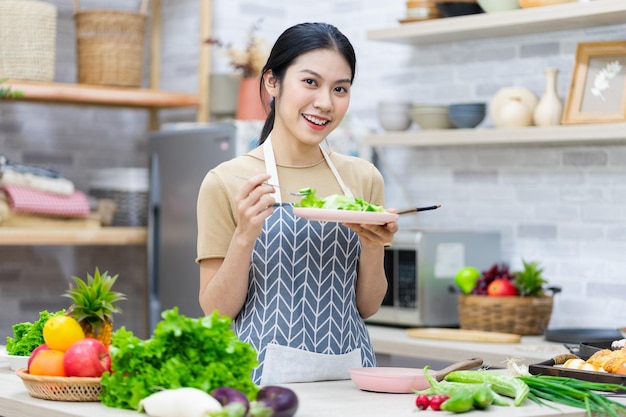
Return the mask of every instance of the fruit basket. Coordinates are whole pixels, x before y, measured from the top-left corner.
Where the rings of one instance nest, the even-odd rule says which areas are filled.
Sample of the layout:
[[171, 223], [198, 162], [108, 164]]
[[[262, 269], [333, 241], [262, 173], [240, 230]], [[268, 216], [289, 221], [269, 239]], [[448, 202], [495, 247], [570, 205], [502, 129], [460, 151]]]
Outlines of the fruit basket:
[[522, 335], [541, 335], [548, 328], [553, 306], [553, 296], [546, 295], [539, 297], [494, 297], [482, 295], [472, 295], [458, 294], [458, 305], [460, 325], [461, 329], [504, 332]]
[[80, 402], [96, 402], [102, 390], [101, 381], [100, 377], [67, 377], [30, 375], [25, 367], [16, 371], [16, 373], [23, 381], [31, 397], [49, 400]]

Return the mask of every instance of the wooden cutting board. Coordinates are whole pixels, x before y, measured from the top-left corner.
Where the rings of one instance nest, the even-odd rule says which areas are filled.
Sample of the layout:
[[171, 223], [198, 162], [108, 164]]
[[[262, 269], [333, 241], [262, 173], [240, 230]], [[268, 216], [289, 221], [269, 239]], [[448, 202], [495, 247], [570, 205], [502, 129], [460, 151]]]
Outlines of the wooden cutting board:
[[445, 340], [464, 341], [478, 342], [495, 343], [521, 343], [521, 336], [516, 334], [484, 331], [442, 328], [410, 328], [406, 330], [409, 337], [421, 338]]

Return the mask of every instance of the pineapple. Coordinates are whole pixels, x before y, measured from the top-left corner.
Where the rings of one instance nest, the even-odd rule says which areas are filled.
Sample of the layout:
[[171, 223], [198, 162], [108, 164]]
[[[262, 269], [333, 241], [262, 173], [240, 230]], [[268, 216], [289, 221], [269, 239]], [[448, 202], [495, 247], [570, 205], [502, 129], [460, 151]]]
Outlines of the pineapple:
[[112, 287], [119, 275], [111, 277], [108, 272], [100, 273], [96, 266], [94, 275], [87, 274], [87, 282], [78, 277], [74, 276], [75, 288], [70, 283], [70, 289], [63, 295], [72, 299], [73, 303], [66, 313], [76, 319], [82, 327], [86, 337], [91, 337], [97, 339], [106, 346], [110, 346], [113, 327], [113, 313], [122, 313], [115, 303], [121, 300], [125, 300], [126, 296], [119, 292], [111, 291]]
[[520, 296], [531, 296], [540, 297], [545, 295], [543, 287], [547, 282], [543, 276], [543, 269], [539, 267], [539, 262], [527, 262], [523, 260], [523, 265], [524, 269], [513, 273], [515, 277], [514, 284], [519, 291]]

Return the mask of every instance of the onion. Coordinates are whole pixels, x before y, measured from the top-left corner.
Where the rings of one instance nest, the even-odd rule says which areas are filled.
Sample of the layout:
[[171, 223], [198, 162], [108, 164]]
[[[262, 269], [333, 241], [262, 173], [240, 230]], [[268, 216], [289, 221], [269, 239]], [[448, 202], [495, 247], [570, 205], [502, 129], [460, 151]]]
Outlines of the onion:
[[256, 400], [269, 408], [273, 409], [272, 417], [290, 417], [294, 416], [298, 408], [298, 398], [294, 391], [286, 387], [274, 386], [264, 386], [259, 391]]
[[188, 387], [183, 388], [167, 389], [154, 393], [140, 401], [138, 411], [144, 411], [149, 417], [204, 417], [208, 412], [221, 410], [222, 406], [217, 400], [207, 393], [199, 389]]
[[226, 406], [233, 403], [240, 403], [244, 405], [245, 409], [244, 415], [247, 414], [250, 407], [250, 404], [248, 399], [244, 393], [234, 388], [228, 387], [220, 387], [213, 390], [211, 394], [222, 406]]

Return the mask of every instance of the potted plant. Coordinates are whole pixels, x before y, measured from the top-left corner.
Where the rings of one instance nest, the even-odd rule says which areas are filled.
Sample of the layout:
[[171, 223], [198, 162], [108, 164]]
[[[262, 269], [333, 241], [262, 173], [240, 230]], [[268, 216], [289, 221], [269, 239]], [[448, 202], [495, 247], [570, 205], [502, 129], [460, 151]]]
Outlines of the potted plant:
[[[458, 296], [459, 319], [461, 328], [465, 329], [503, 332], [524, 335], [532, 335], [543, 334], [547, 327], [551, 316], [553, 305], [553, 295], [561, 290], [555, 287], [547, 287], [548, 282], [543, 275], [544, 271], [539, 262], [535, 261], [529, 262], [522, 260], [523, 268], [515, 271], [510, 271], [508, 265], [495, 263], [487, 270], [480, 272], [472, 267], [466, 267], [458, 271], [455, 280], [462, 293]], [[552, 295], [548, 294], [551, 290]], [[470, 280], [468, 285], [468, 276]]]
[[6, 79], [0, 79], [0, 99], [16, 99], [24, 96], [24, 93], [22, 91], [14, 90], [9, 86], [3, 86], [2, 84], [7, 83], [5, 82], [9, 79], [4, 78]]
[[222, 50], [228, 58], [231, 66], [241, 77], [237, 94], [236, 119], [245, 120], [264, 120], [267, 114], [264, 102], [260, 99], [259, 86], [261, 72], [269, 54], [269, 46], [265, 40], [257, 36], [258, 31], [262, 20], [258, 20], [250, 29], [247, 35], [247, 42], [244, 48], [239, 48], [230, 44], [225, 44], [220, 40], [216, 38], [208, 38], [204, 42], [223, 49]]

